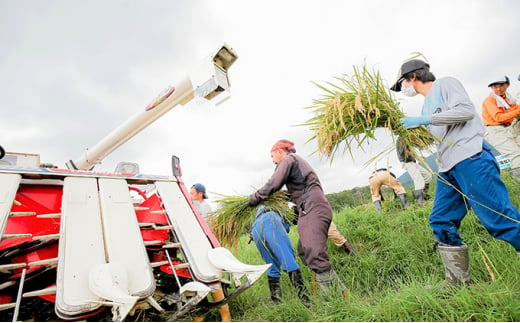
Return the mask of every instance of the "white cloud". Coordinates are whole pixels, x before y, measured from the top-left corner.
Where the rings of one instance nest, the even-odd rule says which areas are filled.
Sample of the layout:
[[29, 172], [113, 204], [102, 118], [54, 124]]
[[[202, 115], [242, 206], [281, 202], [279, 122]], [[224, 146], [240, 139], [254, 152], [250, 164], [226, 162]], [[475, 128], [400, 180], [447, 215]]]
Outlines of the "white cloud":
[[[320, 95], [320, 90], [311, 82], [333, 81], [333, 77], [352, 72], [352, 67], [365, 63], [379, 70], [389, 84], [393, 82], [400, 64], [412, 52], [419, 51], [427, 56], [437, 77], [453, 75], [464, 83], [478, 110], [487, 92], [488, 80], [498, 74], [509, 74], [514, 80], [519, 72], [517, 54], [520, 48], [513, 32], [520, 29], [518, 18], [520, 3], [514, 0], [482, 1], [441, 0], [437, 1], [273, 1], [155, 1], [151, 2], [59, 1], [41, 2], [32, 0], [19, 2], [0, 2], [0, 88], [4, 112], [0, 122], [0, 143], [9, 151], [40, 153], [44, 162], [52, 162], [64, 167], [66, 161], [77, 157], [126, 119], [141, 109], [168, 85], [174, 85], [188, 75], [192, 66], [225, 41], [237, 51], [239, 58], [230, 71], [231, 97], [220, 105], [192, 104], [177, 107], [105, 159], [98, 169], [112, 171], [119, 160], [137, 161], [144, 173], [169, 174], [171, 154], [180, 155], [186, 184], [202, 181], [210, 192], [228, 194], [247, 194], [267, 181], [274, 168], [268, 150], [277, 139], [285, 138], [295, 141], [298, 152], [308, 159], [319, 175], [326, 193], [365, 185], [374, 164], [364, 166], [365, 162], [393, 144], [390, 137], [384, 133], [363, 152], [356, 150], [354, 160], [347, 154], [335, 157], [332, 163], [313, 154], [316, 143], [305, 143], [313, 135], [304, 127], [294, 126], [305, 122], [312, 115], [304, 108]], [[422, 100], [405, 98], [400, 106], [409, 115], [418, 114]], [[380, 157], [378, 165], [391, 165], [396, 173], [402, 172], [394, 152]], [[518, 81], [511, 85], [513, 93], [518, 92]]]

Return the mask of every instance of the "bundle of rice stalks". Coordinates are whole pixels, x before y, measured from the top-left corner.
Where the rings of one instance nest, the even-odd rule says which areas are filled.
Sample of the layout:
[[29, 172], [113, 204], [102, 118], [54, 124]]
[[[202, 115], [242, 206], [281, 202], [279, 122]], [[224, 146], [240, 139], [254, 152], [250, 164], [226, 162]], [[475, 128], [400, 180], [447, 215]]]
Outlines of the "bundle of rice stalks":
[[[219, 208], [212, 212], [211, 215], [213, 217], [211, 229], [214, 234], [222, 245], [236, 248], [240, 236], [245, 233], [249, 232], [255, 219], [257, 207], [252, 207], [248, 205], [249, 200], [249, 196], [234, 196], [218, 195], [222, 197], [215, 202], [219, 203]], [[275, 210], [289, 221], [295, 218], [295, 214], [288, 205], [288, 196], [285, 192], [277, 191], [260, 204], [270, 207]]]
[[314, 134], [309, 140], [317, 140], [319, 152], [332, 160], [341, 145], [344, 144], [343, 154], [347, 149], [352, 157], [352, 144], [357, 142], [357, 147], [363, 149], [362, 145], [370, 139], [375, 139], [375, 128], [382, 127], [389, 129], [392, 133], [401, 137], [406, 147], [415, 147], [419, 149], [427, 149], [432, 143], [435, 137], [422, 127], [410, 129], [406, 129], [400, 119], [406, 115], [399, 109], [399, 105], [385, 88], [379, 72], [370, 72], [365, 65], [360, 68], [354, 67], [354, 74], [350, 77], [336, 77], [340, 84], [326, 82], [327, 86], [315, 84], [325, 92], [321, 98], [313, 101], [313, 105], [305, 108], [313, 110], [314, 116], [302, 125], [310, 127]]

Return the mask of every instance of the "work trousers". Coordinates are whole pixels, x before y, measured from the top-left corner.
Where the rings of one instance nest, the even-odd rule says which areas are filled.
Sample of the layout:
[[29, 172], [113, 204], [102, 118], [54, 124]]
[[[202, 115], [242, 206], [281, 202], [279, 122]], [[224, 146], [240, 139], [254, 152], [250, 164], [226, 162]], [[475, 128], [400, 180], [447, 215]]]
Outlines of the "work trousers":
[[339, 247], [343, 245], [346, 241], [346, 239], [339, 231], [334, 223], [335, 222], [331, 222], [328, 232], [328, 237], [335, 245]]
[[298, 249], [298, 253], [302, 262], [315, 272], [321, 272], [330, 270], [331, 266], [328, 255], [327, 237], [330, 224], [332, 220], [332, 210], [326, 198], [323, 194], [315, 194], [310, 198], [306, 199], [304, 210], [305, 214], [301, 213], [298, 219], [298, 230], [299, 236]]
[[281, 216], [274, 212], [266, 212], [259, 216], [254, 222], [252, 228], [252, 237], [258, 250], [264, 262], [273, 264], [267, 271], [267, 276], [277, 278], [281, 277], [281, 269], [287, 272], [296, 270], [300, 268], [295, 259], [295, 253], [285, 227], [282, 222]]
[[[430, 224], [437, 241], [449, 245], [458, 246], [462, 244], [462, 240], [459, 234], [460, 223], [471, 207], [482, 224], [493, 237], [509, 242], [516, 250], [520, 252], [520, 213], [511, 203], [507, 189], [500, 176], [499, 166], [488, 145], [484, 144], [483, 151], [458, 163], [449, 171], [440, 173], [437, 182], [434, 203], [430, 217]], [[465, 198], [459, 191], [463, 193]]]
[[401, 194], [405, 194], [406, 192], [404, 188], [400, 182], [390, 174], [390, 172], [386, 170], [382, 171], [378, 171], [373, 174], [369, 179], [370, 189], [372, 197], [372, 201], [380, 201], [381, 197], [380, 190], [382, 185], [388, 186], [394, 190], [395, 194], [399, 195]]
[[486, 126], [486, 130], [485, 137], [486, 141], [490, 144], [504, 156], [510, 160], [511, 169], [515, 169], [520, 168], [520, 137], [516, 128], [520, 126], [520, 124], [516, 123], [508, 127], [500, 126]]

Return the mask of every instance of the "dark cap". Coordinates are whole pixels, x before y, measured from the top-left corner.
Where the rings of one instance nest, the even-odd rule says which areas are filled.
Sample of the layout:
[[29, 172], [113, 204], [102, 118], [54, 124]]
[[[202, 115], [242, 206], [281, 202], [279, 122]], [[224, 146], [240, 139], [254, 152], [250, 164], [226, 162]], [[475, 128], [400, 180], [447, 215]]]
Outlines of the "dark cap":
[[203, 198], [205, 199], [209, 198], [208, 197], [206, 193], [206, 189], [204, 185], [199, 183], [197, 183], [192, 186], [197, 192], [199, 192], [203, 193]]
[[508, 77], [506, 76], [502, 76], [494, 79], [496, 80], [492, 82], [487, 86], [490, 87], [494, 85], [501, 84], [510, 84], [510, 81]]
[[396, 92], [402, 91], [401, 90], [401, 83], [405, 75], [411, 72], [413, 72], [418, 70], [425, 69], [429, 71], [430, 65], [427, 63], [421, 60], [415, 59], [403, 63], [399, 71], [399, 76], [396, 81], [394, 85], [389, 89]]

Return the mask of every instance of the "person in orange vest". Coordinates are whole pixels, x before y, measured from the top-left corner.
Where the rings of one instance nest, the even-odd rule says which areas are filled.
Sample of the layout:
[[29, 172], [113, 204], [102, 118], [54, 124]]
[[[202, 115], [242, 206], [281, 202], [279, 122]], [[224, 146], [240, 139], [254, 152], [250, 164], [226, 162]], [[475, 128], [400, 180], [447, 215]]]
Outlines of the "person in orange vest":
[[485, 140], [509, 160], [511, 164], [511, 175], [520, 181], [520, 125], [517, 121], [517, 118], [520, 114], [520, 108], [514, 96], [507, 92], [510, 82], [508, 76], [503, 76], [495, 79], [488, 86], [491, 90], [490, 95], [483, 100], [482, 107], [482, 119], [486, 127], [486, 131], [484, 136]]

